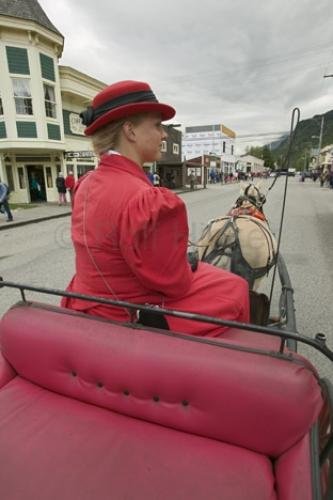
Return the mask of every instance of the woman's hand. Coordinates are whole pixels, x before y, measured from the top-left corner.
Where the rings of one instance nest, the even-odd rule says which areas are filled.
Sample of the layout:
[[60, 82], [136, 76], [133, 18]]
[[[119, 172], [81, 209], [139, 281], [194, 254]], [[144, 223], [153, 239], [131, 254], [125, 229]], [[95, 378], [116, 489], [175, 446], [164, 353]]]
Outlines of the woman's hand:
[[192, 251], [187, 254], [189, 264], [190, 264], [192, 271], [193, 272], [195, 272], [197, 270], [199, 259], [198, 254], [196, 251]]

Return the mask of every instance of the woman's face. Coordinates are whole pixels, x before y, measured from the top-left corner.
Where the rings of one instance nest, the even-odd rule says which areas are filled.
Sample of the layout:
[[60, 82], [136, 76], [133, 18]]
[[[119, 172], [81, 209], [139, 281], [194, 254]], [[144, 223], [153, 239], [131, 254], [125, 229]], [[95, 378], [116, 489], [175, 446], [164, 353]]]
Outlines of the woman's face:
[[161, 117], [159, 113], [150, 113], [144, 116], [138, 123], [134, 125], [135, 141], [137, 152], [142, 162], [152, 162], [161, 159], [161, 149], [162, 141], [166, 139], [167, 135], [162, 126]]

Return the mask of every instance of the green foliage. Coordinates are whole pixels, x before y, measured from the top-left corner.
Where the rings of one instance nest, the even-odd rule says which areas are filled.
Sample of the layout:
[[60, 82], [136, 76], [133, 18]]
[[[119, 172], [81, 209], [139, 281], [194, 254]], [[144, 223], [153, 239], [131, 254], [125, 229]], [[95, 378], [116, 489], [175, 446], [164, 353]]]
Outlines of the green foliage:
[[264, 159], [264, 166], [271, 169], [274, 169], [274, 158], [270, 149], [268, 146], [264, 146], [263, 149], [262, 154], [263, 154], [262, 158]]
[[251, 155], [264, 160], [264, 166], [271, 169], [274, 169], [274, 158], [270, 150], [269, 146], [266, 145], [262, 147], [259, 146], [247, 148], [247, 154]]
[[[315, 115], [313, 118], [300, 121], [296, 131], [295, 139], [293, 145], [289, 166], [298, 170], [302, 170], [308, 167], [311, 161], [312, 149], [318, 148], [321, 122], [322, 115]], [[333, 144], [333, 110], [324, 113], [324, 125], [322, 141], [322, 148], [329, 144]], [[279, 167], [286, 166], [285, 163], [286, 155], [288, 147], [289, 137], [286, 137], [277, 148], [272, 151], [272, 155], [274, 159]]]

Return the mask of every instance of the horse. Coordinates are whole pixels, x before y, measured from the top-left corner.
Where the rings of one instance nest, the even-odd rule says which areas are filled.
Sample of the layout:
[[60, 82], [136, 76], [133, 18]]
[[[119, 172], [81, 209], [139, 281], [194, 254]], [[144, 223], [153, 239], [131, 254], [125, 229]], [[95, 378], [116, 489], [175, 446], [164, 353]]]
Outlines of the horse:
[[270, 228], [262, 207], [267, 200], [261, 189], [261, 184], [250, 183], [241, 183], [241, 192], [234, 205], [227, 214], [209, 221], [195, 245], [197, 250], [199, 260], [212, 264], [240, 275], [248, 281], [250, 290], [257, 291], [262, 280], [276, 262], [277, 245], [276, 240]]

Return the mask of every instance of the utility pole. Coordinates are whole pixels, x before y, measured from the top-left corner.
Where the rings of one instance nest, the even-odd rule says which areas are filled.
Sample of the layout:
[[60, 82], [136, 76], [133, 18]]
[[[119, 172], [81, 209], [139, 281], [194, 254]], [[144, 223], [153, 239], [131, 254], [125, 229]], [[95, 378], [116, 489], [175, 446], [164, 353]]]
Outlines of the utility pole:
[[317, 169], [319, 168], [320, 158], [320, 153], [322, 145], [323, 132], [324, 126], [324, 115], [322, 115], [321, 122], [320, 132], [319, 139], [318, 152], [317, 159], [317, 163], [316, 167]]

